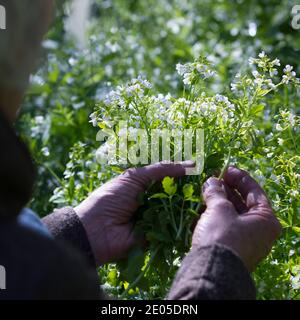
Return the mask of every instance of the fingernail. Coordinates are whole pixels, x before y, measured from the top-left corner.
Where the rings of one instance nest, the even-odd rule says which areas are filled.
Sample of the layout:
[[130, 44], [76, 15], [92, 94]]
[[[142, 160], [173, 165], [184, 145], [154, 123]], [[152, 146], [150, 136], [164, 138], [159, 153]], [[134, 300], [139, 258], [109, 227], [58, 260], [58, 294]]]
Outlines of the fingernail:
[[214, 177], [209, 178], [204, 184], [203, 187], [203, 192], [205, 192], [205, 190], [209, 187], [221, 186], [223, 185], [222, 181]]
[[188, 161], [182, 161], [178, 163], [185, 167], [194, 167], [195, 165], [195, 161], [191, 160], [186, 160]]

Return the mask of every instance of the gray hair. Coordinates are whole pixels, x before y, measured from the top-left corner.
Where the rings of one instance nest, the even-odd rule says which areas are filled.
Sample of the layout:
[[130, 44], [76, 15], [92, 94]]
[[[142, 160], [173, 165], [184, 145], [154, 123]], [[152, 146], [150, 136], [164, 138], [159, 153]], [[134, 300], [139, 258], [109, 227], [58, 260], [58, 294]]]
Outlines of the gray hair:
[[6, 18], [6, 30], [0, 30], [0, 87], [9, 88], [15, 88], [23, 90], [27, 86], [29, 73], [33, 70], [35, 61], [38, 56], [42, 34], [40, 23], [45, 16], [44, 15], [45, 11], [43, 7], [45, 4], [45, 0], [0, 0], [0, 4], [5, 8]]

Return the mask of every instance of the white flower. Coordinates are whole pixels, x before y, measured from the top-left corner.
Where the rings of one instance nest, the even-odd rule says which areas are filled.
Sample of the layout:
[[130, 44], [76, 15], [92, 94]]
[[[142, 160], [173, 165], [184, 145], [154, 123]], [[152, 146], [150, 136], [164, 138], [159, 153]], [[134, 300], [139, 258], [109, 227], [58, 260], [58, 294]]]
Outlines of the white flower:
[[236, 83], [232, 83], [230, 84], [231, 88], [231, 91], [236, 92], [237, 92], [238, 85]]
[[45, 148], [42, 148], [41, 152], [42, 152], [44, 156], [48, 157], [50, 154], [48, 147], [43, 147]]
[[279, 182], [279, 180], [277, 176], [272, 173], [272, 176], [271, 174], [270, 179], [274, 181], [274, 182], [278, 184]]
[[228, 102], [228, 98], [222, 95], [218, 94], [216, 94], [215, 99], [220, 102]]
[[93, 126], [96, 127], [98, 122], [97, 115], [96, 113], [92, 113], [90, 116], [90, 119], [92, 119], [88, 122], [92, 123]]
[[264, 51], [260, 52], [262, 53], [259, 53], [258, 57], [262, 59], [262, 58], [266, 57], [266, 55]]
[[39, 125], [44, 123], [44, 117], [42, 116], [36, 116], [35, 119], [36, 124], [40, 124]]
[[293, 66], [287, 65], [286, 65], [283, 71], [285, 73], [291, 72], [293, 70]]
[[296, 123], [295, 119], [295, 115], [291, 113], [289, 114], [287, 119], [291, 126], [294, 126]]
[[280, 66], [281, 64], [279, 59], [277, 58], [272, 61], [273, 66]]
[[279, 131], [283, 131], [284, 130], [280, 124], [278, 122], [275, 127], [276, 130]]
[[284, 75], [283, 74], [282, 81], [284, 84], [288, 84], [290, 80], [288, 76]]
[[179, 63], [176, 65], [176, 69], [179, 75], [183, 76], [187, 71], [188, 73], [188, 69], [186, 65], [183, 65]]
[[286, 180], [283, 174], [281, 174], [278, 178], [281, 183], [285, 184], [286, 182]]
[[299, 191], [297, 190], [290, 190], [289, 189], [288, 194], [294, 198], [295, 198], [299, 196]]
[[186, 85], [191, 85], [192, 83], [192, 78], [193, 80], [192, 75], [191, 73], [188, 73], [184, 74], [183, 84], [184, 83]]
[[272, 265], [278, 265], [279, 264], [277, 259], [273, 260], [269, 263]]
[[196, 62], [192, 63], [188, 63], [183, 65], [179, 63], [176, 65], [176, 69], [179, 75], [183, 77], [183, 83], [186, 85], [191, 85], [200, 75], [200, 78], [204, 79], [204, 80], [212, 77], [215, 75], [215, 71], [211, 70], [209, 66], [207, 64], [199, 62]]
[[284, 143], [284, 140], [282, 138], [278, 138], [278, 143], [281, 147]]
[[294, 82], [299, 83], [299, 79], [297, 78], [296, 77], [296, 73], [297, 72], [293, 71], [293, 66], [289, 65], [286, 65], [283, 71], [284, 73], [283, 77], [282, 78], [282, 82], [286, 84], [287, 84], [291, 81]]
[[137, 81], [143, 86], [148, 89], [151, 89], [152, 88], [152, 84], [146, 79], [143, 79], [141, 75], [139, 75]]

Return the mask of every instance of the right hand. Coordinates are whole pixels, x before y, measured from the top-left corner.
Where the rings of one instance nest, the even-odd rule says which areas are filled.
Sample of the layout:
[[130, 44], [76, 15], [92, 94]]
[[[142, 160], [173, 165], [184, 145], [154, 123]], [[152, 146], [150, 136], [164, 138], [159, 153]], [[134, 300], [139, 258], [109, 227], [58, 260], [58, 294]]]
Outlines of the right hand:
[[224, 180], [219, 180], [215, 178], [208, 179], [203, 188], [203, 197], [207, 207], [205, 211], [198, 222], [193, 235], [192, 247], [212, 245], [217, 243], [225, 245], [239, 256], [249, 271], [253, 271], [257, 265], [270, 252], [274, 242], [281, 232], [281, 225], [273, 213], [271, 206], [263, 190], [255, 180], [246, 172], [230, 166], [224, 176]]

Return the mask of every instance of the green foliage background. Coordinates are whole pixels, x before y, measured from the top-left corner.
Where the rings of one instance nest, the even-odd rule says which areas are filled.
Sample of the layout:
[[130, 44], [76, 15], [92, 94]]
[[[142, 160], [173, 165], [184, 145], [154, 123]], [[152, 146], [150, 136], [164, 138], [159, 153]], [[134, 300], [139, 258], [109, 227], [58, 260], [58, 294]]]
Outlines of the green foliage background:
[[[59, 5], [54, 23], [43, 44], [44, 50], [40, 69], [32, 78], [31, 85], [24, 103], [18, 129], [28, 142], [39, 168], [39, 177], [31, 207], [42, 216], [48, 214], [57, 206], [74, 205], [83, 199], [91, 191], [116, 173], [111, 169], [101, 173], [95, 161], [93, 151], [99, 147], [95, 138], [97, 131], [89, 122], [89, 117], [98, 101], [102, 99], [109, 90], [141, 74], [151, 81], [158, 92], [175, 94], [182, 91], [182, 83], [175, 70], [176, 63], [191, 61], [201, 53], [209, 56], [216, 66], [220, 75], [218, 82], [206, 89], [213, 93], [222, 93], [225, 88], [230, 89], [230, 83], [237, 72], [243, 72], [247, 67], [249, 58], [264, 49], [272, 58], [278, 57], [283, 65], [291, 64], [299, 74], [300, 32], [291, 28], [291, 10], [296, 1], [256, 0], [223, 1], [195, 0], [137, 0], [94, 0], [87, 49], [79, 50], [64, 30], [65, 7]], [[287, 231], [278, 242], [275, 252], [263, 263], [255, 275], [258, 287], [258, 296], [262, 299], [299, 299], [300, 278], [300, 268], [299, 250], [300, 244], [299, 233]], [[280, 107], [285, 106], [299, 115], [299, 94], [287, 91], [275, 94], [268, 106], [275, 116]], [[263, 157], [257, 159], [256, 168], [250, 168], [252, 173], [259, 169], [263, 177], [269, 174], [271, 166]], [[114, 274], [115, 270], [108, 266], [101, 271], [103, 277], [108, 283], [117, 285]], [[272, 124], [262, 121], [259, 126], [266, 128]], [[299, 206], [296, 212], [299, 220]], [[278, 175], [282, 170], [278, 167]], [[289, 163], [282, 163], [287, 167]]]

